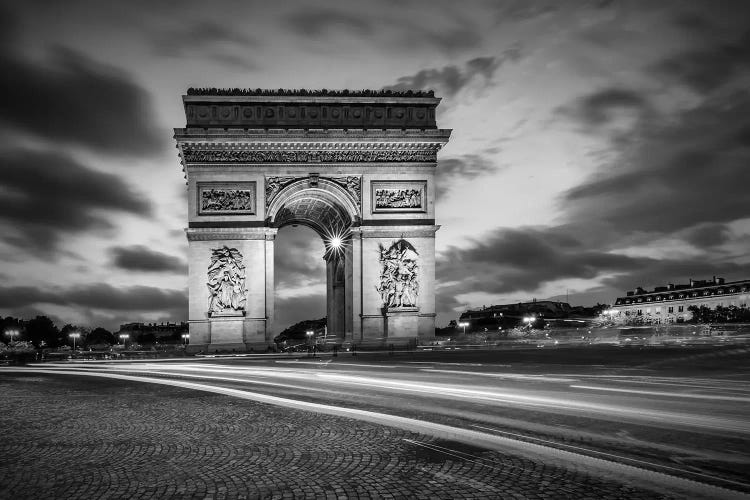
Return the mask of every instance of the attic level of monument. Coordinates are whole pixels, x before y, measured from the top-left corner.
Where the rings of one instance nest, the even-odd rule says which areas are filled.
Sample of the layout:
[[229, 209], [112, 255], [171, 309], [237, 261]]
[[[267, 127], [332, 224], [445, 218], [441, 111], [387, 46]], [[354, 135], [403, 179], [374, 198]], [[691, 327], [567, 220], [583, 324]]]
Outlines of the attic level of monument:
[[321, 129], [411, 129], [424, 130], [436, 128], [435, 111], [441, 100], [423, 92], [364, 91], [360, 92], [336, 91], [251, 91], [206, 89], [198, 91], [194, 90], [183, 97], [188, 127], [216, 128]]
[[326, 97], [434, 97], [434, 91], [430, 90], [425, 91], [419, 90], [377, 90], [367, 89], [359, 90], [343, 89], [339, 90], [319, 89], [269, 89], [229, 88], [191, 88], [187, 89], [187, 95], [207, 96], [301, 96]]

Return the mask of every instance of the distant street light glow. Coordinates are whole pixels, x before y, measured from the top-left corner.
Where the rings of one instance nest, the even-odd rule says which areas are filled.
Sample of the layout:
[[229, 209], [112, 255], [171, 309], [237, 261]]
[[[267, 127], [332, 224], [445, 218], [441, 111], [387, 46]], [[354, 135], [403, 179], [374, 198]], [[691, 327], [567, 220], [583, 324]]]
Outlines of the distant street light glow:
[[465, 336], [466, 331], [466, 327], [467, 327], [471, 324], [468, 322], [459, 322], [458, 325], [459, 327], [463, 327], [463, 333]]
[[69, 336], [73, 341], [73, 351], [77, 350], [76, 349], [76, 340], [81, 337], [80, 336], [81, 334], [77, 332], [72, 332], [74, 333], [70, 333]]
[[19, 333], [19, 331], [15, 329], [11, 329], [7, 331], [4, 333], [10, 337], [10, 341], [13, 342], [13, 337], [18, 335]]

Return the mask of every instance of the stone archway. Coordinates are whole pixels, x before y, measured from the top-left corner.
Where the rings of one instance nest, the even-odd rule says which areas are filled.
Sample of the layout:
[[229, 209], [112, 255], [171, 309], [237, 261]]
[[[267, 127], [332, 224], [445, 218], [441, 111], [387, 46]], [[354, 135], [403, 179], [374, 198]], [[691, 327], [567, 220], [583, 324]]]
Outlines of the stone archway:
[[401, 344], [434, 337], [435, 316], [434, 283], [435, 213], [434, 209], [436, 154], [448, 140], [451, 131], [436, 128], [435, 109], [440, 101], [430, 93], [382, 91], [341, 92], [216, 90], [190, 89], [184, 98], [187, 126], [174, 131], [188, 186], [189, 303], [191, 350], [238, 350], [266, 348], [273, 342], [275, 237], [280, 227], [291, 224], [305, 224], [323, 237], [327, 267], [327, 308], [329, 331], [340, 339], [362, 344]]
[[[268, 198], [267, 222], [270, 227], [280, 229], [285, 226], [298, 224], [307, 226], [315, 231], [324, 243], [325, 253], [323, 257], [326, 262], [326, 310], [328, 335], [339, 342], [346, 341], [347, 332], [352, 333], [351, 312], [354, 295], [351, 273], [346, 274], [347, 262], [350, 269], [352, 265], [352, 227], [360, 218], [355, 197], [359, 192], [359, 177], [339, 178], [325, 178], [316, 174], [305, 178], [271, 178], [270, 182], [272, 197]], [[275, 182], [281, 186], [276, 188]]]

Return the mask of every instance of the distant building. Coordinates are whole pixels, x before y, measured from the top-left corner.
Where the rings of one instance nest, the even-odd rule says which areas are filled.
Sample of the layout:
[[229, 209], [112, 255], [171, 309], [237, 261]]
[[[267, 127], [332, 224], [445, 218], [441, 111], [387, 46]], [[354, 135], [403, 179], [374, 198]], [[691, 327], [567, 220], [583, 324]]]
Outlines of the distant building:
[[497, 330], [499, 328], [513, 327], [522, 324], [524, 316], [532, 316], [544, 321], [561, 320], [580, 317], [588, 318], [595, 317], [604, 306], [598, 308], [594, 307], [572, 306], [565, 302], [543, 300], [539, 301], [535, 300], [528, 302], [522, 302], [507, 304], [493, 305], [479, 309], [469, 310], [461, 314], [459, 322], [468, 322], [467, 331]]
[[127, 334], [131, 340], [139, 342], [152, 339], [157, 341], [174, 340], [181, 340], [181, 333], [188, 333], [188, 325], [186, 322], [176, 323], [145, 323], [135, 322], [120, 325], [120, 328], [116, 335]]
[[710, 280], [690, 280], [689, 284], [669, 284], [665, 286], [656, 287], [653, 291], [647, 291], [640, 287], [627, 292], [626, 296], [617, 298], [612, 309], [617, 315], [634, 316], [649, 316], [659, 322], [677, 322], [690, 320], [693, 314], [688, 310], [690, 306], [704, 306], [714, 310], [717, 306], [727, 307], [732, 306], [743, 308], [747, 307], [750, 300], [750, 280], [726, 282], [724, 278], [714, 277]]

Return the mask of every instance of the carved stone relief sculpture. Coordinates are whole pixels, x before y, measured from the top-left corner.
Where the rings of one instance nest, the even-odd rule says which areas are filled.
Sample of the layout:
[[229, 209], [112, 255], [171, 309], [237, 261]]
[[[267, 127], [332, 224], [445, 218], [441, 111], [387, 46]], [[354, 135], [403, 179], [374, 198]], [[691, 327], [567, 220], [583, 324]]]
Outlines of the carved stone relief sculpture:
[[283, 187], [294, 181], [297, 178], [293, 177], [267, 177], [266, 180], [265, 198], [266, 204], [266, 208], [268, 208], [275, 197]]
[[247, 290], [245, 286], [246, 280], [246, 273], [242, 255], [236, 248], [224, 247], [212, 250], [211, 260], [208, 270], [209, 307], [208, 312], [209, 316], [234, 315], [240, 315], [244, 313], [246, 302]]
[[426, 183], [423, 181], [374, 181], [371, 183], [372, 189], [372, 210], [374, 213], [381, 212], [424, 212], [426, 209]]
[[356, 202], [357, 206], [360, 207], [361, 205], [361, 178], [358, 176], [348, 176], [344, 177], [333, 177], [330, 179], [346, 189], [352, 196]]
[[380, 279], [376, 288], [381, 296], [384, 307], [389, 309], [412, 308], [417, 306], [417, 299], [419, 292], [418, 279], [417, 250], [407, 241], [402, 239], [392, 244], [387, 250], [381, 243], [379, 247], [381, 270]]
[[224, 214], [235, 215], [244, 214], [255, 214], [255, 186], [253, 182], [251, 187], [243, 188], [226, 187], [211, 185], [199, 185], [199, 215]]

